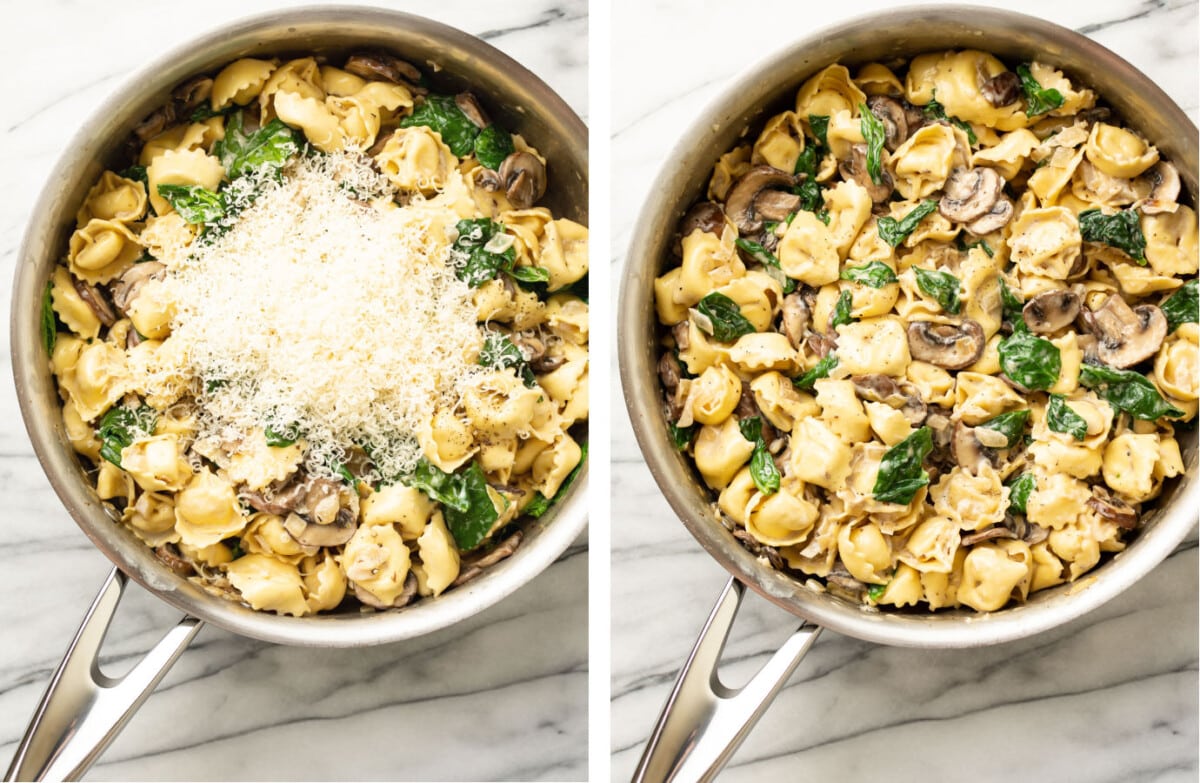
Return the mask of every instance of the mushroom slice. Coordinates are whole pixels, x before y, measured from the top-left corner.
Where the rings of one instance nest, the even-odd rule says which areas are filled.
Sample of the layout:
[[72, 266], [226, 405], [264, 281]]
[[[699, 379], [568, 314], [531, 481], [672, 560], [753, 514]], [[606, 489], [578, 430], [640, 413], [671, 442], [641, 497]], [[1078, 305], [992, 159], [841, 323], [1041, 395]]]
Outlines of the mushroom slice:
[[790, 192], [779, 190], [764, 190], [759, 193], [753, 204], [755, 213], [760, 217], [766, 220], [777, 222], [785, 220], [789, 215], [799, 210], [801, 202], [800, 196]]
[[[742, 234], [754, 234], [762, 229], [762, 217], [757, 214], [757, 207], [760, 196], [764, 191], [772, 190], [789, 189], [795, 184], [796, 178], [792, 175], [768, 165], [759, 165], [753, 167], [735, 181], [726, 195], [725, 212], [732, 220]], [[763, 206], [770, 206], [773, 202], [763, 200]]]
[[756, 539], [745, 528], [737, 527], [733, 530], [733, 537], [747, 550], [758, 558], [767, 560], [774, 569], [781, 570], [786, 569], [787, 565], [786, 561], [775, 547], [763, 544]]
[[513, 206], [519, 209], [528, 209], [544, 195], [546, 188], [546, 170], [544, 165], [534, 154], [524, 151], [516, 151], [507, 156], [502, 163], [499, 170], [500, 179], [504, 184], [506, 195]]
[[1177, 169], [1171, 163], [1161, 160], [1141, 176], [1152, 185], [1148, 198], [1141, 204], [1141, 211], [1145, 214], [1155, 214], [1174, 211], [1180, 191], [1180, 182]]
[[1092, 313], [1092, 323], [1098, 340], [1096, 352], [1101, 361], [1112, 367], [1124, 369], [1148, 358], [1157, 352], [1167, 334], [1167, 321], [1160, 308], [1154, 305], [1146, 304], [1131, 308], [1120, 295], [1114, 293], [1105, 301], [1104, 305]]
[[143, 119], [133, 130], [134, 135], [143, 143], [158, 135], [168, 127], [175, 119], [174, 103], [168, 102]]
[[982, 443], [977, 434], [975, 429], [960, 421], [954, 425], [950, 446], [954, 462], [973, 475], [977, 475], [980, 469], [984, 464], [995, 465], [995, 451]]
[[907, 334], [912, 358], [930, 363], [948, 370], [960, 370], [976, 362], [982, 355], [986, 341], [981, 326], [973, 319], [964, 319], [961, 324], [947, 324], [916, 320], [908, 325]]
[[1080, 313], [1080, 297], [1066, 288], [1042, 293], [1034, 297], [1025, 304], [1022, 311], [1024, 321], [1031, 331], [1037, 333], [1053, 333], [1069, 326]]
[[674, 397], [682, 376], [682, 369], [676, 357], [670, 352], [664, 352], [657, 365], [657, 370], [661, 384], [669, 401]]
[[993, 204], [987, 213], [965, 225], [966, 230], [976, 236], [982, 236], [997, 231], [1005, 226], [1012, 218], [1014, 214], [1014, 209], [1012, 201], [1006, 197], [1001, 196]]
[[89, 307], [104, 326], [110, 327], [116, 322], [117, 317], [99, 289], [95, 286], [72, 276], [72, 280], [74, 287], [81, 298]]
[[819, 358], [825, 358], [837, 348], [836, 337], [816, 332], [810, 332], [806, 338], [807, 348]]
[[284, 521], [284, 529], [299, 543], [306, 546], [329, 547], [343, 545], [352, 538], [357, 528], [355, 516], [347, 508], [341, 508], [336, 514], [333, 522], [328, 524], [318, 524], [307, 520], [294, 512], [289, 514]]
[[141, 263], [135, 264], [119, 278], [117, 282], [110, 285], [110, 292], [113, 304], [122, 314], [126, 313], [130, 304], [143, 284], [150, 279], [158, 279], [165, 275], [166, 266], [154, 260]]
[[193, 575], [195, 570], [192, 564], [186, 560], [182, 558], [175, 545], [167, 543], [160, 546], [154, 549], [154, 553], [157, 559], [175, 573], [182, 577], [187, 577]]
[[179, 104], [180, 114], [190, 112], [210, 97], [214, 80], [204, 76], [197, 76], [177, 86], [172, 94], [173, 99]]
[[1017, 539], [1018, 535], [1011, 529], [1002, 525], [996, 525], [983, 530], [971, 533], [962, 537], [960, 542], [962, 546], [970, 546], [983, 541], [998, 539]]
[[784, 297], [781, 309], [782, 313], [782, 330], [793, 347], [799, 350], [811, 318], [811, 309], [800, 292], [795, 292]]
[[407, 605], [417, 596], [419, 584], [415, 574], [410, 571], [406, 579], [402, 592], [390, 603], [385, 603], [372, 593], [353, 582], [350, 583], [356, 598], [362, 603], [377, 609], [399, 608]]
[[682, 239], [688, 236], [696, 230], [720, 236], [726, 224], [725, 214], [720, 205], [711, 201], [697, 202], [690, 207], [678, 224], [678, 229], [673, 249], [676, 256], [682, 256]]
[[1018, 100], [1021, 94], [1019, 77], [1014, 73], [1007, 70], [984, 81], [980, 88], [980, 92], [988, 103], [998, 108], [1010, 105]]
[[967, 168], [958, 167], [952, 170], [944, 186], [944, 194], [938, 205], [938, 211], [949, 220], [960, 223], [972, 222], [988, 214], [999, 198], [1004, 184], [1004, 179], [993, 169], [986, 167]]
[[473, 93], [468, 91], [460, 93], [455, 96], [455, 102], [458, 107], [476, 127], [483, 129], [489, 126], [490, 122], [484, 110]]
[[891, 174], [886, 170], [881, 171], [881, 182], [877, 185], [872, 180], [866, 167], [866, 155], [867, 149], [865, 144], [854, 144], [851, 150], [851, 157], [839, 163], [839, 173], [846, 179], [852, 179], [867, 190], [874, 204], [878, 204], [887, 200], [891, 195], [894, 188]]
[[867, 105], [872, 114], [883, 123], [885, 131], [885, 147], [890, 151], [894, 151], [908, 138], [908, 124], [904, 107], [894, 98], [883, 95], [875, 95], [868, 98]]
[[1093, 496], [1085, 504], [1094, 510], [1099, 516], [1114, 522], [1121, 527], [1127, 529], [1135, 529], [1138, 521], [1138, 511], [1122, 500], [1114, 496], [1104, 487], [1100, 485], [1093, 485], [1092, 490]]
[[245, 500], [253, 509], [277, 515], [285, 515], [297, 509], [304, 500], [307, 493], [306, 481], [296, 481], [286, 486], [276, 490], [268, 496], [262, 491], [248, 491], [240, 494], [238, 499]]
[[906, 383], [902, 385], [886, 375], [876, 373], [851, 376], [850, 380], [854, 385], [857, 396], [864, 400], [883, 403], [900, 411], [913, 426], [920, 426], [927, 416], [928, 408], [915, 388]]
[[487, 568], [512, 555], [523, 541], [523, 534], [519, 529], [486, 554], [474, 560], [463, 559], [459, 575], [451, 585], [456, 587], [471, 581], [476, 578]]
[[367, 79], [381, 79], [394, 83], [409, 86], [420, 81], [421, 77], [420, 71], [410, 63], [382, 52], [351, 54], [344, 66], [344, 70]]

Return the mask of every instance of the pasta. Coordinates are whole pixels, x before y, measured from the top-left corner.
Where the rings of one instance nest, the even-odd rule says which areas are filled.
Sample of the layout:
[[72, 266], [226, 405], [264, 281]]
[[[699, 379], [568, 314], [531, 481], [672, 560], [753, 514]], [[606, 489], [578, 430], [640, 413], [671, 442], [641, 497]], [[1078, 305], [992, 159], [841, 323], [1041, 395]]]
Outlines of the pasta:
[[[62, 402], [63, 429], [102, 501], [165, 565], [212, 593], [262, 611], [297, 616], [322, 612], [386, 610], [441, 596], [515, 551], [527, 521], [543, 515], [566, 493], [585, 463], [588, 410], [588, 227], [539, 206], [552, 165], [523, 138], [492, 122], [475, 94], [432, 94], [417, 68], [386, 53], [353, 54], [337, 66], [319, 57], [235, 60], [210, 76], [194, 76], [136, 128], [130, 167], [103, 172], [80, 204], [66, 254], [50, 275], [42, 305], [43, 335]], [[711, 363], [711, 380], [695, 387], [696, 419], [719, 423], [739, 400], [741, 382], [725, 364]], [[706, 280], [713, 260], [736, 261], [731, 245], [694, 249]], [[741, 295], [781, 297], [768, 276]], [[682, 314], [715, 284], [708, 281], [689, 303], [679, 285]], [[746, 359], [787, 364], [766, 347]], [[725, 282], [746, 279], [738, 261]]]
[[683, 215], [674, 252], [653, 284], [662, 350], [659, 367], [669, 432], [713, 494], [718, 517], [745, 547], [794, 578], [867, 606], [891, 609], [997, 611], [1044, 589], [1078, 580], [1137, 535], [1145, 509], [1183, 469], [1176, 432], [1193, 424], [1198, 409], [1197, 218], [1171, 161], [1088, 90], [1044, 62], [1010, 64], [980, 50], [923, 53], [904, 64], [828, 65], [802, 84], [791, 107], [746, 130], [714, 166], [706, 196]]

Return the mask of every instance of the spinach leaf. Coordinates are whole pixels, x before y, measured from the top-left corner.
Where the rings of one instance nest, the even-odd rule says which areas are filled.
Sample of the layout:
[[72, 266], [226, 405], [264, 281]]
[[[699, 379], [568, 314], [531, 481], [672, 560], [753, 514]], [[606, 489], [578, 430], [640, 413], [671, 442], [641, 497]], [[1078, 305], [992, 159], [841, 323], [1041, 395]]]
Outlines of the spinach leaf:
[[1000, 342], [998, 350], [1001, 366], [1005, 374], [1013, 381], [1029, 390], [1044, 390], [1055, 384], [1059, 377], [1062, 363], [1059, 349], [1047, 340], [1034, 336], [1031, 332], [1014, 330], [1013, 334]]
[[270, 426], [264, 428], [265, 438], [268, 446], [275, 447], [286, 447], [292, 445], [299, 439], [300, 435], [298, 428], [294, 423], [277, 430]]
[[696, 425], [691, 425], [687, 427], [679, 427], [673, 423], [668, 422], [668, 428], [674, 445], [677, 450], [684, 451], [691, 442], [695, 435], [696, 429]]
[[1066, 404], [1066, 396], [1059, 394], [1050, 394], [1049, 403], [1047, 409], [1047, 425], [1050, 430], [1071, 435], [1078, 441], [1084, 440], [1087, 435], [1087, 421]]
[[468, 157], [474, 149], [475, 140], [481, 131], [458, 106], [453, 96], [431, 94], [424, 97], [424, 101], [399, 123], [400, 127], [426, 126], [439, 133], [443, 141], [458, 158]]
[[1177, 418], [1186, 415], [1183, 411], [1167, 403], [1148, 379], [1133, 371], [1119, 370], [1085, 361], [1080, 368], [1079, 381], [1083, 386], [1096, 391], [1118, 411], [1128, 412], [1135, 418], [1152, 422], [1161, 417]]
[[478, 362], [481, 366], [497, 369], [513, 368], [526, 387], [533, 388], [536, 384], [536, 378], [523, 353], [507, 336], [497, 332], [490, 332], [485, 335], [484, 344], [481, 349]]
[[932, 450], [932, 433], [929, 427], [923, 426], [887, 451], [882, 458], [873, 491], [875, 499], [882, 502], [909, 504], [919, 489], [929, 483], [929, 475], [923, 468], [923, 462]]
[[1098, 208], [1092, 208], [1079, 213], [1078, 220], [1083, 241], [1106, 244], [1123, 251], [1141, 266], [1146, 266], [1147, 262], [1144, 254], [1146, 245], [1145, 237], [1141, 229], [1138, 214], [1135, 209], [1122, 210], [1107, 216]]
[[804, 176], [792, 191], [800, 197], [800, 208], [809, 211], [816, 212], [824, 206], [824, 200], [820, 185], [816, 179], [818, 166], [824, 149], [810, 144], [800, 155], [794, 168], [794, 174]]
[[226, 214], [226, 205], [222, 196], [197, 185], [183, 185], [161, 184], [157, 186], [158, 194], [169, 202], [175, 210], [186, 222], [192, 224], [216, 222]]
[[466, 469], [454, 475], [457, 495], [465, 502], [465, 508], [453, 506], [444, 506], [443, 512], [446, 524], [460, 550], [469, 551], [479, 546], [487, 536], [500, 514], [493, 501], [482, 469], [478, 462], [472, 460]]
[[1183, 323], [1197, 323], [1200, 306], [1200, 300], [1197, 289], [1198, 279], [1193, 279], [1188, 281], [1159, 306], [1167, 320], [1168, 325], [1167, 330], [1169, 335]]
[[910, 233], [915, 229], [922, 219], [937, 209], [937, 200], [927, 199], [913, 209], [899, 221], [889, 216], [880, 217], [877, 222], [879, 237], [893, 248], [899, 246]]
[[852, 323], [855, 319], [852, 316], [852, 294], [848, 289], [841, 292], [835, 305], [834, 312], [830, 322], [830, 328], [833, 329], [840, 325]]
[[469, 510], [470, 502], [463, 485], [454, 474], [444, 472], [423, 457], [417, 463], [412, 473], [401, 477], [401, 481], [406, 485], [422, 491], [432, 499], [440, 503], [447, 509], [454, 508], [463, 512]]
[[48, 354], [52, 354], [57, 338], [57, 326], [56, 317], [53, 309], [52, 296], [53, 282], [48, 280], [42, 296], [40, 318], [40, 329], [43, 346]]
[[840, 279], [856, 282], [878, 289], [892, 283], [898, 282], [898, 278], [891, 268], [881, 261], [871, 261], [864, 265], [858, 266], [849, 266], [843, 269], [840, 275]]
[[1011, 291], [1002, 277], [999, 279], [1003, 318], [1011, 323], [1014, 333], [1029, 331], [1023, 317], [1023, 301]]
[[550, 277], [550, 273], [547, 268], [536, 266], [514, 266], [509, 273], [515, 279], [522, 282], [531, 283], [545, 283], [549, 281]]
[[141, 182], [143, 185], [148, 186], [148, 178], [146, 166], [134, 165], [118, 172], [118, 176], [123, 178]]
[[229, 548], [233, 560], [238, 559], [246, 554], [242, 546], [242, 541], [240, 537], [232, 537], [221, 542]]
[[828, 377], [833, 368], [837, 367], [838, 361], [836, 353], [830, 353], [818, 361], [815, 366], [799, 377], [792, 380], [794, 387], [798, 389], [811, 389], [817, 380], [823, 379]]
[[586, 461], [588, 453], [588, 443], [581, 443], [581, 456], [579, 461], [560, 486], [553, 499], [548, 499], [538, 491], [533, 499], [523, 510], [522, 513], [533, 518], [537, 518], [543, 515], [551, 506], [560, 502], [581, 471]]
[[719, 342], [729, 342], [739, 337], [756, 331], [752, 323], [742, 315], [739, 305], [727, 296], [714, 291], [704, 296], [697, 305], [697, 309], [711, 324], [710, 334]]
[[784, 294], [794, 293], [796, 282], [783, 273], [777, 257], [758, 242], [738, 237], [735, 241], [736, 246], [756, 261], [763, 265], [765, 271], [781, 285]]
[[981, 247], [989, 258], [994, 258], [994, 252], [986, 241], [981, 239], [971, 243], [966, 242], [961, 233], [956, 239], [956, 246], [959, 251], [965, 252], [976, 247]]
[[474, 152], [477, 159], [483, 166], [497, 172], [505, 158], [514, 152], [515, 148], [511, 134], [494, 124], [482, 129], [474, 141]]
[[1025, 97], [1026, 103], [1025, 113], [1027, 117], [1031, 117], [1046, 113], [1062, 106], [1064, 102], [1063, 96], [1057, 89], [1049, 88], [1043, 88], [1033, 77], [1027, 64], [1020, 64], [1015, 70]]
[[878, 602], [885, 592], [890, 582], [887, 584], [875, 584], [869, 585], [866, 592], [869, 598], [873, 601]]
[[867, 144], [866, 167], [873, 184], [878, 185], [882, 183], [882, 170], [881, 157], [886, 135], [882, 121], [873, 114], [865, 104], [860, 103], [860, 130]]
[[959, 294], [961, 282], [954, 276], [945, 272], [914, 267], [914, 272], [918, 286], [924, 293], [935, 298], [943, 310], [952, 314], [959, 314], [961, 309]]
[[743, 437], [754, 444], [754, 450], [752, 454], [749, 466], [752, 478], [758, 490], [764, 494], [771, 494], [779, 490], [781, 477], [762, 435], [762, 423], [758, 415], [739, 420], [739, 429]]
[[516, 251], [511, 246], [499, 253], [488, 250], [487, 245], [498, 234], [503, 233], [503, 225], [488, 218], [460, 220], [456, 225], [458, 235], [450, 250], [450, 260], [455, 269], [456, 277], [476, 289], [502, 272], [511, 272], [515, 261]]
[[822, 148], [828, 149], [827, 133], [830, 117], [826, 115], [817, 115], [809, 114], [808, 118], [810, 128], [814, 136]]
[[265, 169], [277, 174], [301, 148], [296, 132], [277, 118], [249, 134], [244, 131], [243, 112], [238, 110], [226, 121], [225, 136], [214, 145], [213, 151], [225, 168], [227, 175], [231, 180], [253, 170]]
[[1008, 439], [1004, 448], [1012, 448], [1018, 444], [1024, 435], [1024, 428], [1030, 414], [1029, 409], [1025, 409], [1001, 414], [977, 426], [990, 429], [1001, 433]]
[[1007, 512], [1011, 514], [1025, 515], [1028, 499], [1033, 490], [1037, 488], [1036, 475], [1030, 472], [1024, 472], [1004, 484], [1010, 488], [1010, 502]]
[[135, 439], [153, 433], [158, 413], [152, 408], [141, 403], [135, 408], [120, 406], [111, 408], [102, 418], [96, 432], [101, 441], [100, 456], [120, 468], [121, 451], [132, 444]]
[[945, 120], [962, 129], [965, 133], [971, 146], [977, 145], [978, 140], [970, 124], [963, 121], [957, 118], [947, 115], [943, 106], [935, 98], [923, 107], [922, 111], [925, 117], [934, 120]]

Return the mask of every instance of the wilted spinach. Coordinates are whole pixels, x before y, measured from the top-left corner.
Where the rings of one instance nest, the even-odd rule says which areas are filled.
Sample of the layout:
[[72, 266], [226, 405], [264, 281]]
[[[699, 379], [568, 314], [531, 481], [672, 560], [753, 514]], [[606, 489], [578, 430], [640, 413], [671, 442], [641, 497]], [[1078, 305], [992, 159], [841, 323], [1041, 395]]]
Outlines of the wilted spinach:
[[833, 314], [830, 323], [830, 328], [835, 330], [837, 326], [851, 323], [855, 320], [851, 314], [852, 308], [852, 294], [848, 289], [841, 292], [835, 305]]
[[703, 329], [720, 342], [730, 342], [741, 336], [756, 331], [752, 323], [742, 315], [739, 305], [727, 296], [714, 291], [704, 296], [697, 305], [698, 312], [707, 318], [711, 326], [711, 330]]
[[817, 180], [817, 169], [824, 149], [814, 145], [809, 145], [801, 153], [794, 168], [794, 174], [802, 177], [799, 182], [794, 188], [794, 192], [800, 197], [800, 207], [808, 211], [817, 212], [825, 205], [820, 185]]
[[1028, 408], [1023, 410], [1013, 411], [1001, 414], [978, 425], [980, 427], [994, 430], [1004, 435], [1007, 440], [1005, 448], [1012, 448], [1020, 442], [1024, 435], [1025, 426], [1030, 414]]
[[1080, 368], [1079, 381], [1081, 385], [1096, 391], [1117, 410], [1127, 412], [1135, 418], [1150, 421], [1163, 417], [1176, 418], [1184, 416], [1185, 412], [1166, 402], [1151, 382], [1142, 375], [1132, 371], [1114, 369], [1085, 361]]
[[1021, 88], [1026, 100], [1025, 116], [1031, 117], [1046, 113], [1062, 106], [1064, 102], [1063, 96], [1057, 89], [1049, 88], [1043, 88], [1032, 75], [1028, 65], [1022, 64], [1017, 67], [1015, 71], [1020, 81]]
[[1148, 264], [1145, 255], [1146, 242], [1141, 227], [1137, 211], [1133, 209], [1122, 210], [1107, 216], [1098, 208], [1092, 208], [1079, 213], [1078, 220], [1083, 241], [1106, 244], [1121, 250], [1142, 266]]
[[180, 216], [190, 224], [213, 223], [226, 215], [226, 204], [224, 198], [219, 194], [208, 190], [198, 185], [159, 184], [157, 187], [158, 195], [166, 199]]
[[932, 433], [929, 427], [923, 426], [884, 453], [873, 489], [873, 497], [880, 502], [909, 504], [919, 489], [929, 483], [929, 476], [923, 467], [923, 462], [932, 450]]
[[487, 218], [459, 220], [456, 226], [458, 235], [451, 247], [450, 258], [457, 277], [473, 288], [477, 288], [502, 272], [510, 272], [515, 264], [516, 250], [511, 246], [501, 252], [488, 251], [487, 246], [496, 235], [503, 233], [504, 226]]
[[685, 427], [680, 427], [673, 423], [668, 423], [668, 429], [673, 443], [678, 451], [684, 451], [691, 443], [696, 433], [696, 425], [692, 425]]
[[1067, 405], [1065, 395], [1051, 393], [1046, 415], [1047, 426], [1053, 431], [1072, 435], [1075, 440], [1082, 441], [1087, 437], [1087, 421]]
[[867, 171], [873, 184], [878, 185], [882, 183], [882, 167], [881, 158], [885, 140], [886, 132], [881, 120], [875, 116], [865, 104], [860, 103], [858, 107], [860, 111], [860, 130], [867, 144], [866, 165]]
[[1009, 514], [1025, 515], [1028, 498], [1037, 487], [1036, 476], [1030, 472], [1024, 472], [1004, 484], [1010, 489], [1010, 500], [1008, 510]]
[[898, 282], [898, 278], [893, 270], [881, 261], [871, 261], [864, 265], [858, 266], [848, 266], [842, 270], [840, 275], [841, 279], [860, 283], [876, 289], [885, 287], [885, 285]]
[[959, 292], [961, 284], [958, 278], [948, 273], [934, 270], [929, 270], [918, 267], [913, 267], [914, 272], [918, 286], [925, 294], [934, 297], [944, 311], [953, 314], [959, 314], [961, 307]]
[[229, 178], [234, 179], [248, 172], [265, 168], [277, 174], [299, 150], [301, 146], [297, 139], [297, 132], [277, 118], [249, 134], [244, 131], [242, 111], [237, 111], [226, 120], [224, 137], [214, 144], [213, 152], [220, 160]]
[[271, 426], [266, 426], [264, 429], [265, 438], [268, 446], [275, 447], [286, 447], [292, 445], [299, 439], [300, 435], [298, 428], [294, 423], [283, 427], [277, 430]]
[[960, 234], [956, 239], [956, 246], [959, 251], [965, 252], [976, 247], [981, 247], [985, 254], [990, 258], [994, 257], [994, 251], [985, 240], [980, 239], [974, 242], [967, 242]]
[[131, 445], [135, 439], [151, 434], [154, 430], [157, 418], [157, 412], [148, 405], [140, 404], [135, 408], [122, 405], [112, 408], [102, 417], [96, 433], [101, 442], [99, 453], [101, 457], [120, 468], [121, 451]]
[[480, 352], [478, 363], [482, 366], [495, 369], [513, 368], [516, 373], [522, 380], [524, 385], [531, 388], [536, 385], [536, 378], [523, 353], [507, 336], [498, 332], [489, 332], [485, 334], [484, 344]]
[[827, 132], [830, 119], [829, 115], [817, 115], [809, 114], [808, 117], [810, 129], [822, 148], [828, 149]]
[[785, 294], [793, 293], [795, 289], [795, 281], [783, 273], [778, 258], [761, 244], [755, 241], [738, 237], [735, 241], [735, 245], [764, 267], [768, 274], [781, 285]]
[[514, 145], [511, 134], [493, 123], [480, 131], [476, 137], [473, 145], [475, 156], [484, 167], [493, 170], [498, 170], [506, 157], [515, 151]]
[[879, 237], [892, 247], [898, 247], [925, 217], [937, 209], [937, 200], [927, 199], [915, 207], [900, 220], [887, 216], [878, 218], [877, 224]]
[[53, 281], [47, 281], [41, 301], [40, 324], [40, 331], [43, 346], [48, 354], [52, 354], [57, 340], [57, 323], [52, 301]]
[[838, 361], [836, 354], [831, 352], [826, 356], [819, 360], [813, 368], [797, 378], [793, 379], [793, 384], [796, 389], [811, 389], [817, 380], [823, 379], [828, 377], [833, 368], [837, 367]]
[[1013, 334], [1001, 341], [998, 348], [1001, 367], [1006, 375], [1013, 381], [1029, 390], [1044, 390], [1055, 384], [1058, 380], [1062, 365], [1060, 350], [1049, 341], [1035, 336], [1031, 332], [1014, 330]]
[[1168, 326], [1168, 334], [1172, 333], [1183, 323], [1196, 323], [1200, 314], [1200, 300], [1197, 289], [1198, 279], [1191, 279], [1161, 304], [1160, 308], [1167, 320]]
[[758, 415], [739, 420], [739, 429], [743, 437], [754, 444], [754, 449], [750, 462], [750, 470], [751, 476], [758, 490], [765, 494], [771, 494], [779, 490], [781, 477], [762, 435], [762, 422]]
[[424, 101], [399, 123], [400, 127], [426, 126], [439, 133], [443, 141], [458, 158], [468, 157], [475, 150], [475, 142], [480, 130], [467, 116], [457, 104], [454, 96], [430, 94], [424, 97]]
[[963, 130], [966, 135], [971, 146], [977, 145], [978, 140], [971, 126], [967, 123], [957, 118], [947, 115], [943, 105], [937, 101], [936, 97], [923, 107], [922, 111], [925, 117], [934, 120], [944, 120], [949, 122]]
[[581, 471], [586, 461], [588, 452], [588, 445], [585, 441], [581, 446], [581, 456], [579, 461], [560, 486], [553, 499], [548, 499], [538, 491], [535, 496], [522, 511], [523, 514], [536, 518], [542, 516], [551, 506], [560, 502], [574, 482]]

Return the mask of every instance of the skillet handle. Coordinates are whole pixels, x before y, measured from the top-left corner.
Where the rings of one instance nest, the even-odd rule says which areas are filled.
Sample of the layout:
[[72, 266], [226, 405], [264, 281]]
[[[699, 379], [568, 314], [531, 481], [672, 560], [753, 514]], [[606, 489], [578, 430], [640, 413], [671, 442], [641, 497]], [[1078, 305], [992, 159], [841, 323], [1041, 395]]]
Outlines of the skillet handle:
[[100, 649], [125, 587], [126, 576], [114, 568], [93, 603], [50, 683], [18, 748], [5, 777], [6, 781], [72, 780], [81, 776], [103, 752], [157, 685], [202, 626], [201, 620], [187, 615], [173, 628], [122, 678], [114, 679], [103, 674], [98, 666]]
[[805, 621], [741, 690], [731, 690], [720, 682], [717, 667], [735, 617], [745, 592], [745, 585], [732, 577], [717, 602], [677, 680], [633, 776], [633, 783], [689, 783], [713, 780], [744, 740], [815, 641], [822, 629]]

